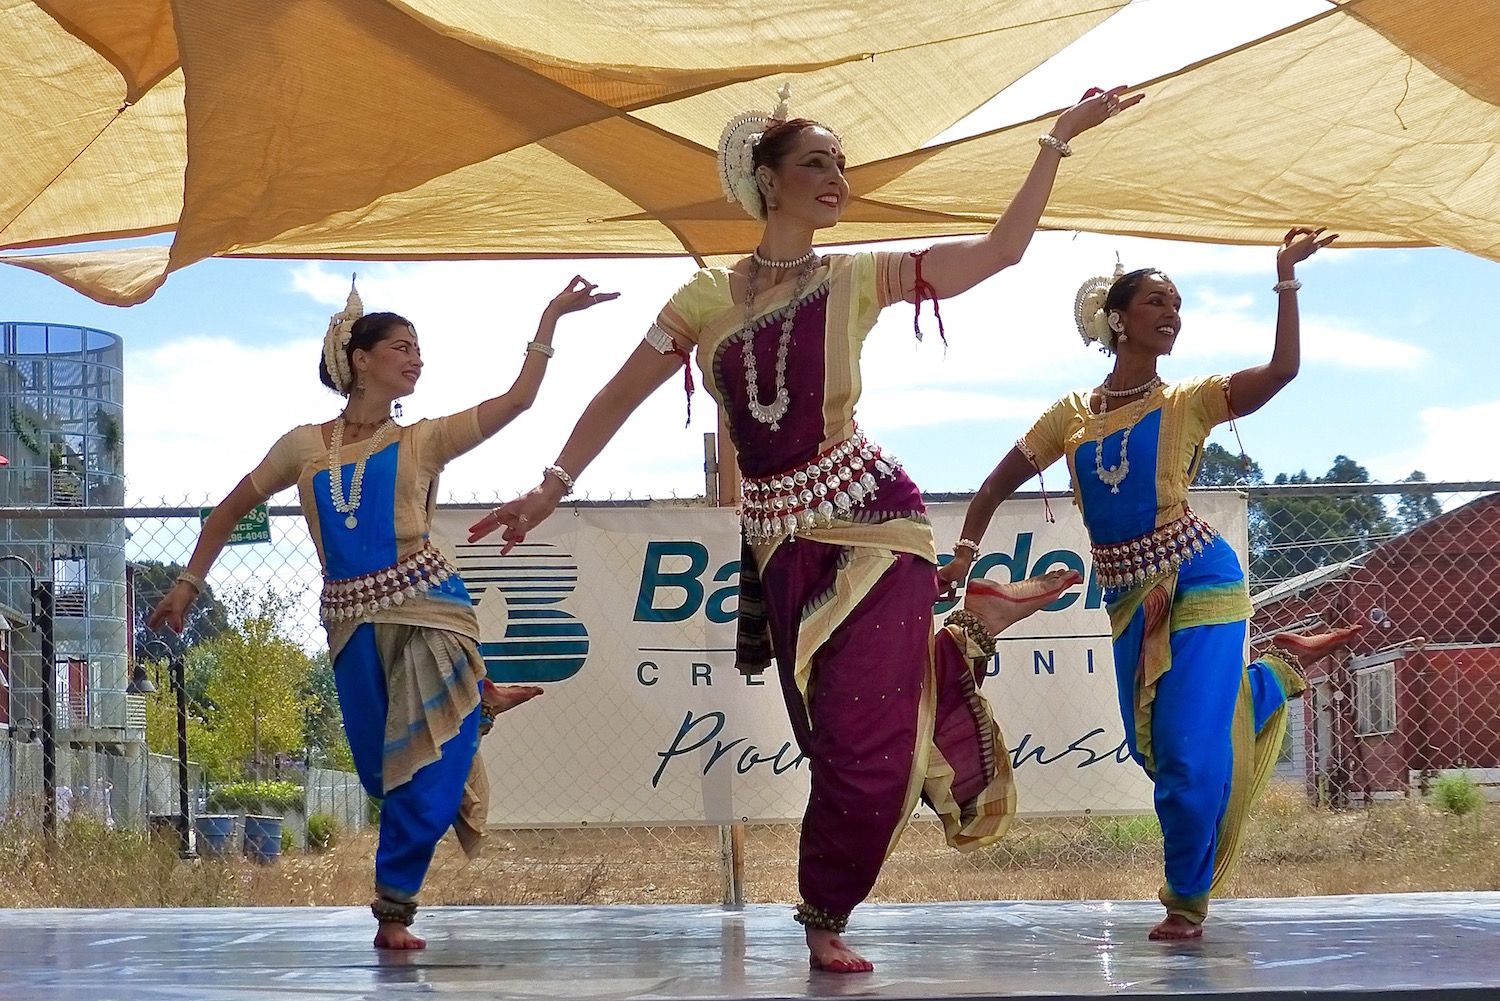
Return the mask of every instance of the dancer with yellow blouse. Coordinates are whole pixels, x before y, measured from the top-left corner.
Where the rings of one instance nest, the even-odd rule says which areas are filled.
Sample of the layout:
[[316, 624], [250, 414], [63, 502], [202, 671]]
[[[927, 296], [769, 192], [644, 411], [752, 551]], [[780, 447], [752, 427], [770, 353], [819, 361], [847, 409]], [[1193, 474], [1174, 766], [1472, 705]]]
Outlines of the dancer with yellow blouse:
[[[1181, 331], [1181, 296], [1171, 279], [1153, 268], [1092, 280], [1081, 289], [1075, 307], [1081, 334], [1115, 355], [1114, 368], [1099, 387], [1069, 394], [1050, 407], [991, 473], [969, 506], [963, 538], [980, 540], [998, 505], [1028, 480], [1065, 456], [1093, 549], [1093, 565], [1110, 615], [1120, 708], [1130, 753], [1153, 779], [1155, 806], [1164, 834], [1166, 882], [1160, 894], [1168, 915], [1149, 934], [1155, 940], [1199, 937], [1211, 894], [1231, 872], [1239, 853], [1244, 822], [1279, 753], [1286, 724], [1285, 701], [1305, 689], [1305, 681], [1289, 661], [1267, 650], [1247, 665], [1243, 655], [1251, 609], [1244, 572], [1231, 545], [1187, 506], [1188, 491], [1201, 463], [1204, 442], [1213, 426], [1257, 411], [1296, 376], [1299, 366], [1299, 327], [1294, 266], [1336, 238], [1322, 230], [1291, 229], [1277, 255], [1279, 308], [1274, 349], [1268, 363], [1223, 375], [1165, 383], [1157, 373], [1158, 359], [1170, 353]], [[1286, 651], [1315, 656], [1347, 640], [1350, 630], [1316, 636], [1277, 637]], [[946, 586], [963, 583], [978, 551], [968, 542], [938, 574]]]

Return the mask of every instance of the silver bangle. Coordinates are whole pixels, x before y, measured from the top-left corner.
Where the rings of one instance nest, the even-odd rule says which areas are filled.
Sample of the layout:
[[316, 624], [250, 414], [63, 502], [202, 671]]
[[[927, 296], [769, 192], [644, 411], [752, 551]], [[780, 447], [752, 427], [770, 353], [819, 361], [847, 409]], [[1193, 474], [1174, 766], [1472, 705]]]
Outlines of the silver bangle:
[[203, 578], [186, 569], [182, 569], [175, 579], [174, 583], [186, 583], [195, 589], [196, 592], [201, 595], [206, 589], [206, 584]]
[[1072, 151], [1068, 142], [1060, 139], [1049, 132], [1038, 137], [1037, 141], [1041, 146], [1054, 148], [1062, 157], [1072, 156]]
[[1279, 293], [1287, 291], [1295, 292], [1302, 287], [1302, 283], [1295, 279], [1288, 279], [1276, 282], [1272, 287], [1273, 292]]
[[526, 346], [526, 351], [539, 353], [548, 358], [552, 358], [555, 353], [554, 347], [536, 340], [531, 340]]
[[574, 489], [574, 478], [558, 465], [553, 464], [544, 468], [544, 476], [549, 474], [555, 477], [563, 484], [565, 489], [564, 496], [570, 495]]
[[969, 539], [961, 538], [954, 544], [953, 549], [956, 556], [960, 549], [966, 549], [970, 550], [975, 558], [980, 554], [980, 549], [979, 544]]

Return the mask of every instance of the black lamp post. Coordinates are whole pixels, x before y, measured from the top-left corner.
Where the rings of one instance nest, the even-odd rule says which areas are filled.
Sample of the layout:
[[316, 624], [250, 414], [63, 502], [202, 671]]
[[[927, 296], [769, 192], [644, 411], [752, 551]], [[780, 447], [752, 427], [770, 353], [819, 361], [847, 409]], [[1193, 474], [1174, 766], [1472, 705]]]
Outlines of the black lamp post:
[[31, 609], [31, 628], [39, 632], [41, 658], [43, 662], [42, 677], [43, 701], [41, 711], [43, 770], [43, 831], [49, 837], [55, 836], [56, 829], [55, 671], [56, 667], [54, 632], [54, 595], [52, 581], [38, 580], [35, 570], [27, 560], [16, 554], [0, 554], [0, 561], [13, 561], [21, 564], [26, 570], [30, 581]]
[[[142, 650], [148, 652], [160, 649], [168, 661], [170, 685], [175, 690], [176, 704], [178, 780], [178, 813], [177, 824], [180, 846], [179, 855], [185, 859], [197, 857], [191, 845], [188, 782], [188, 752], [186, 730], [185, 666], [180, 652], [160, 638], [146, 640], [141, 646]], [[147, 676], [145, 668], [137, 664], [127, 691], [143, 694], [154, 692], [156, 687]]]

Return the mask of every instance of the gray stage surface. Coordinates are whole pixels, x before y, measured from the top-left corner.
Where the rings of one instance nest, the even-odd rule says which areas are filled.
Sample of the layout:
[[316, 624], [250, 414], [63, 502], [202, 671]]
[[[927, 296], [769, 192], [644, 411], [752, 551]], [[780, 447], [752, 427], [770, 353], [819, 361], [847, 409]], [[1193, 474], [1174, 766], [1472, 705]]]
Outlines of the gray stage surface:
[[1500, 999], [1500, 893], [1391, 895], [1216, 902], [1207, 936], [1197, 943], [1151, 944], [1144, 936], [1161, 911], [1147, 902], [998, 902], [863, 906], [850, 940], [878, 965], [873, 975], [809, 974], [799, 931], [785, 906], [756, 905], [737, 910], [689, 906], [438, 908], [423, 911], [417, 928], [430, 941], [426, 952], [380, 956], [369, 945], [374, 923], [363, 909], [295, 908], [134, 910], [20, 910], [0, 912], [0, 999], [102, 1001], [351, 1001], [364, 998], [727, 999], [862, 997], [877, 999], [1167, 997], [1230, 996], [1238, 1000], [1294, 998]]

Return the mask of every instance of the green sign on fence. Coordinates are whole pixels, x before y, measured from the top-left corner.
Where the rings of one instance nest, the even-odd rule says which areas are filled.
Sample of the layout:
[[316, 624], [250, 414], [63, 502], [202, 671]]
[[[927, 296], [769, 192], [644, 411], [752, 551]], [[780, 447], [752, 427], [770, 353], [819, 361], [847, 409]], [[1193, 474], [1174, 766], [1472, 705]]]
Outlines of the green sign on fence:
[[[268, 504], [262, 503], [251, 510], [235, 527], [228, 540], [229, 546], [271, 541], [269, 526]], [[200, 524], [207, 519], [213, 508], [201, 508], [200, 513]]]

